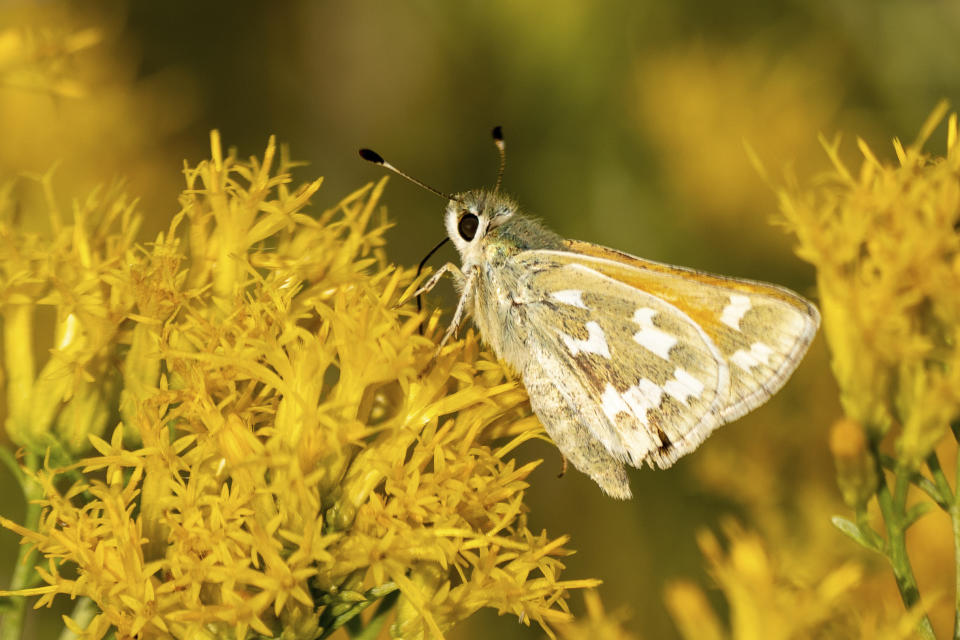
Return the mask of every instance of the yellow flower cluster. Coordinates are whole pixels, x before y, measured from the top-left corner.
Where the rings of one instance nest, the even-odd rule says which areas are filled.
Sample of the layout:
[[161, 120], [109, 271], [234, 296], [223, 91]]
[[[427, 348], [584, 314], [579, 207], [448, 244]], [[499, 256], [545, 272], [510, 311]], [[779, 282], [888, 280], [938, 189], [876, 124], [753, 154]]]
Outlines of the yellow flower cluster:
[[744, 531], [732, 522], [726, 522], [724, 532], [727, 540], [722, 543], [713, 533], [703, 532], [699, 537], [699, 545], [707, 561], [708, 571], [722, 591], [729, 606], [729, 623], [724, 622], [713, 609], [701, 588], [691, 582], [679, 581], [669, 584], [666, 593], [666, 605], [686, 640], [796, 640], [822, 638], [872, 638], [887, 640], [905, 640], [912, 637], [919, 615], [900, 617], [867, 605], [862, 591], [858, 589], [862, 575], [862, 568], [855, 562], [845, 562], [812, 582], [803, 580], [780, 565], [757, 534]]
[[[684, 638], [750, 640], [757, 638], [932, 638], [960, 612], [960, 592], [949, 598], [960, 570], [960, 474], [960, 464], [940, 465], [939, 457], [959, 455], [951, 434], [960, 416], [960, 312], [960, 162], [956, 115], [948, 119], [945, 158], [922, 152], [922, 147], [947, 113], [941, 104], [924, 125], [917, 143], [906, 147], [895, 140], [896, 165], [883, 164], [861, 139], [858, 144], [864, 161], [857, 173], [842, 163], [839, 142], [823, 142], [834, 168], [807, 187], [790, 184], [778, 193], [786, 224], [799, 237], [799, 254], [815, 266], [824, 327], [845, 416], [838, 420], [818, 407], [810, 407], [797, 426], [818, 416], [830, 428], [829, 443], [843, 500], [854, 512], [853, 518], [833, 517], [834, 531], [820, 525], [838, 506], [822, 485], [817, 460], [809, 445], [811, 429], [780, 434], [780, 446], [749, 442], [723, 457], [708, 451], [699, 462], [699, 473], [745, 507], [758, 533], [727, 523], [723, 538], [702, 532], [699, 541], [709, 572], [720, 589], [730, 615], [719, 615], [700, 587], [686, 580], [670, 584], [665, 595], [668, 608]], [[890, 565], [904, 610], [895, 610], [888, 577], [870, 560], [882, 556]], [[799, 458], [799, 480], [782, 471]], [[837, 529], [862, 546], [838, 544]], [[937, 506], [940, 512], [914, 524]], [[880, 555], [866, 557], [863, 548]]]
[[[956, 437], [960, 412], [960, 202], [960, 154], [955, 113], [948, 118], [946, 156], [933, 157], [922, 148], [947, 113], [943, 103], [930, 115], [914, 145], [894, 144], [898, 165], [881, 163], [862, 139], [857, 142], [864, 161], [855, 175], [840, 159], [839, 141], [823, 142], [834, 168], [809, 191], [788, 187], [780, 192], [781, 211], [799, 240], [798, 254], [816, 267], [825, 335], [845, 417], [834, 425], [830, 438], [840, 489], [856, 519], [834, 518], [835, 525], [855, 541], [889, 559], [903, 602], [913, 614], [919, 610], [918, 634], [926, 638], [934, 637], [933, 627], [922, 611], [931, 604], [921, 599], [905, 531], [936, 505], [952, 520], [955, 556], [954, 579], [960, 572], [960, 474], [951, 486], [940, 464], [938, 448], [952, 430]], [[955, 595], [954, 609], [960, 612], [960, 590]], [[871, 505], [876, 505], [880, 518], [870, 516]], [[958, 448], [951, 443], [949, 454], [956, 457]]]
[[[40, 596], [36, 606], [48, 605], [60, 593], [96, 606], [89, 623], [67, 619], [67, 625], [85, 638], [202, 638], [247, 637], [248, 632], [289, 639], [326, 637], [340, 627], [371, 638], [395, 611], [391, 632], [398, 637], [436, 637], [483, 606], [549, 627], [567, 620], [566, 590], [596, 585], [595, 580], [560, 581], [566, 538], [533, 533], [526, 526], [525, 479], [538, 462], [517, 467], [510, 452], [542, 431], [528, 412], [525, 393], [480, 346], [473, 332], [434, 357], [438, 315], [426, 321], [426, 336], [418, 335], [423, 317], [396, 302], [415, 284], [412, 270], [388, 265], [384, 255], [386, 223], [376, 210], [385, 182], [363, 188], [319, 216], [303, 213], [321, 180], [291, 188], [292, 163], [271, 141], [262, 160], [224, 156], [214, 131], [211, 160], [184, 169], [187, 184], [169, 229], [145, 247], [133, 243], [139, 218], [134, 204], [117, 190], [100, 191], [77, 206], [70, 224], [52, 207], [50, 238], [20, 230], [11, 202], [0, 220], [0, 294], [9, 410], [5, 427], [12, 441], [25, 449], [24, 482], [38, 499], [36, 521], [25, 526], [0, 518], [46, 559], [15, 593]], [[56, 313], [57, 331], [49, 362], [36, 372], [33, 324], [46, 308]]]
[[68, 61], [70, 56], [98, 44], [102, 39], [101, 30], [96, 28], [76, 29], [64, 33], [48, 30], [42, 31], [10, 27], [0, 30], [0, 87], [46, 93], [63, 97], [77, 97], [85, 94], [85, 87], [75, 79], [69, 69]]
[[901, 427], [896, 446], [905, 463], [913, 467], [921, 464], [960, 413], [960, 235], [960, 149], [957, 145], [957, 116], [950, 116], [946, 157], [934, 159], [921, 148], [946, 112], [943, 104], [926, 122], [916, 143], [906, 147], [894, 140], [899, 166], [882, 165], [862, 139], [857, 142], [865, 160], [856, 175], [840, 160], [839, 141], [823, 142], [835, 168], [813, 191], [783, 190], [779, 196], [786, 221], [799, 240], [799, 255], [816, 266], [824, 329], [831, 351], [833, 371], [841, 389], [841, 401], [846, 415], [880, 437], [895, 425]]
[[583, 591], [586, 615], [579, 619], [561, 624], [557, 629], [559, 638], [563, 640], [636, 640], [637, 636], [624, 630], [621, 618], [627, 618], [626, 614], [620, 613], [609, 614], [605, 611], [598, 593], [594, 590]]

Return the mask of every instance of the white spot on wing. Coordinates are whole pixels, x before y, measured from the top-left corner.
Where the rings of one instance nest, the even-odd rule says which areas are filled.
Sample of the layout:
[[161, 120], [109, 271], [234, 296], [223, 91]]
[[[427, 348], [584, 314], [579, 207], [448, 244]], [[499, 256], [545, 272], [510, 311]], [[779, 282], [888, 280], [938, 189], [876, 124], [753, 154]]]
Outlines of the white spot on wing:
[[581, 352], [592, 353], [605, 357], [610, 360], [610, 354], [603, 330], [596, 321], [591, 321], [584, 324], [588, 332], [588, 337], [583, 340], [577, 339], [565, 334], [560, 333], [560, 337], [569, 351], [574, 356]]
[[730, 301], [723, 310], [721, 316], [721, 322], [735, 330], [740, 331], [740, 323], [745, 314], [751, 309], [751, 303], [748, 296], [733, 293], [730, 297]]
[[808, 316], [792, 309], [782, 316], [781, 323], [776, 327], [778, 332], [778, 344], [785, 353], [791, 351], [798, 338], [807, 333], [808, 329]]
[[677, 368], [674, 373], [674, 378], [668, 381], [663, 388], [666, 393], [685, 406], [689, 406], [688, 401], [690, 397], [700, 398], [705, 388], [705, 385], [682, 368]]
[[652, 320], [658, 311], [642, 306], [635, 311], [633, 319], [641, 328], [633, 337], [635, 341], [648, 350], [665, 360], [669, 360], [669, 351], [677, 344], [677, 338], [654, 326]]
[[587, 308], [582, 299], [582, 291], [578, 290], [562, 290], [551, 293], [551, 297], [564, 304], [574, 306], [585, 309]]
[[751, 368], [761, 365], [770, 366], [769, 363], [770, 356], [774, 354], [774, 350], [762, 342], [756, 342], [752, 344], [749, 352], [744, 349], [737, 350], [730, 358], [730, 361], [746, 372], [749, 372]]
[[[646, 454], [654, 448], [654, 442], [648, 430], [649, 425], [646, 413], [647, 408], [651, 405], [655, 407], [659, 405], [660, 389], [655, 384], [648, 380], [642, 379], [639, 384], [622, 394], [614, 388], [612, 384], [607, 384], [601, 397], [601, 409], [614, 426], [618, 426], [618, 416], [625, 414], [636, 419], [643, 426], [627, 429], [621, 429], [619, 433], [632, 460], [641, 460]], [[657, 397], [656, 405], [652, 402]]]
[[647, 410], [659, 407], [663, 393], [663, 389], [651, 381], [645, 378], [641, 378], [637, 385], [631, 387], [623, 393], [623, 397], [631, 409], [633, 413], [644, 426], [649, 426], [649, 421], [647, 415]]
[[612, 424], [616, 425], [617, 421], [617, 416], [622, 413], [632, 415], [632, 411], [626, 403], [619, 392], [608, 382], [601, 397], [601, 406], [602, 410]]

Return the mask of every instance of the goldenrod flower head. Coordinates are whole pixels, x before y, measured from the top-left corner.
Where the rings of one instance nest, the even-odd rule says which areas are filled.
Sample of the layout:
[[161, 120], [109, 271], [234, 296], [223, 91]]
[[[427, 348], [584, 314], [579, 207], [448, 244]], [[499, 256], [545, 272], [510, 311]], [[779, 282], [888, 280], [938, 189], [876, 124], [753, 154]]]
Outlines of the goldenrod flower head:
[[558, 627], [558, 633], [560, 640], [593, 640], [597, 639], [610, 640], [635, 640], [637, 636], [624, 630], [621, 619], [627, 616], [617, 613], [611, 614], [606, 613], [598, 593], [594, 590], [588, 590], [583, 592], [586, 609], [586, 617], [565, 623]]
[[83, 96], [87, 89], [73, 77], [68, 62], [69, 56], [97, 45], [103, 38], [102, 30], [98, 28], [72, 29], [49, 29], [43, 30], [12, 27], [0, 28], [0, 87], [47, 93], [67, 98]]
[[[0, 205], [0, 316], [4, 322], [5, 369], [8, 377], [6, 431], [13, 442], [41, 454], [52, 446], [55, 459], [89, 449], [88, 434], [103, 434], [119, 389], [120, 375], [116, 365], [118, 334], [129, 306], [122, 298], [115, 275], [131, 248], [140, 221], [134, 211], [135, 203], [117, 186], [97, 191], [74, 205], [72, 225], [63, 224], [52, 198], [48, 199], [49, 234], [23, 231], [16, 205], [12, 198]], [[55, 313], [54, 339], [47, 362], [37, 371], [33, 350], [38, 317], [51, 308]], [[52, 189], [52, 173], [39, 177], [40, 186], [49, 194]]]
[[[368, 624], [377, 625], [396, 601], [395, 636], [434, 638], [483, 606], [549, 627], [567, 619], [566, 589], [596, 585], [594, 580], [560, 581], [566, 538], [531, 532], [526, 525], [525, 479], [539, 461], [517, 467], [511, 451], [542, 432], [528, 413], [524, 391], [480, 345], [472, 332], [434, 358], [437, 314], [426, 323], [426, 338], [417, 334], [423, 317], [395, 303], [415, 283], [413, 270], [389, 265], [384, 255], [386, 223], [377, 207], [386, 181], [361, 189], [315, 218], [303, 212], [321, 181], [291, 188], [291, 161], [271, 141], [262, 160], [224, 156], [214, 131], [211, 160], [183, 169], [187, 185], [168, 231], [146, 247], [134, 246], [132, 204], [109, 191], [99, 195], [48, 243], [42, 259], [39, 240], [19, 237], [13, 219], [4, 219], [3, 298], [6, 342], [40, 303], [54, 306], [62, 326], [52, 360], [56, 376], [11, 364], [10, 383], [30, 395], [24, 406], [12, 406], [7, 426], [16, 442], [40, 452], [52, 442], [75, 454], [89, 442], [96, 451], [73, 464], [49, 464], [28, 474], [40, 485], [42, 513], [35, 531], [0, 518], [47, 559], [37, 570], [45, 585], [17, 592], [40, 595], [37, 606], [48, 605], [58, 593], [90, 598], [99, 610], [82, 637], [197, 638], [245, 637], [250, 632], [293, 639], [324, 637], [345, 623], [356, 627], [368, 605], [379, 605]], [[120, 420], [110, 436], [101, 436], [107, 415]], [[49, 407], [43, 423], [28, 417], [36, 406]], [[54, 418], [70, 428], [50, 430]]]
[[781, 210], [799, 241], [798, 255], [816, 266], [825, 337], [831, 348], [833, 370], [841, 390], [841, 401], [848, 417], [859, 422], [874, 436], [884, 435], [894, 424], [903, 427], [896, 444], [908, 465], [915, 466], [926, 457], [960, 411], [960, 236], [957, 232], [960, 210], [960, 149], [957, 144], [957, 117], [949, 117], [947, 157], [931, 158], [921, 147], [946, 112], [942, 104], [926, 123], [916, 143], [906, 147], [894, 140], [898, 164], [893, 166], [880, 162], [862, 139], [857, 142], [864, 159], [858, 172], [851, 171], [839, 158], [839, 141], [823, 143], [834, 164], [834, 172], [822, 177], [815, 190], [785, 189], [780, 192]]
[[666, 593], [666, 604], [684, 639], [692, 640], [753, 640], [762, 638], [771, 640], [874, 637], [892, 640], [912, 638], [917, 615], [879, 615], [863, 606], [868, 595], [858, 588], [864, 573], [856, 563], [846, 562], [815, 576], [802, 576], [780, 565], [757, 534], [747, 531], [730, 520], [723, 525], [724, 540], [709, 532], [702, 532], [698, 540], [710, 574], [720, 589], [729, 609], [729, 615], [720, 617], [701, 588], [692, 582], [679, 581], [669, 584]]

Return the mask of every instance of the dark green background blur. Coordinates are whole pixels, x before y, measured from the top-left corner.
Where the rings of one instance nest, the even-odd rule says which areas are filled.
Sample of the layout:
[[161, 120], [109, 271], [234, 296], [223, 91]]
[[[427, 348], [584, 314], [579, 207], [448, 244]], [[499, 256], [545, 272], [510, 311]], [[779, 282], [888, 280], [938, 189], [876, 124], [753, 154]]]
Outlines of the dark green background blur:
[[[445, 192], [493, 184], [497, 163], [489, 132], [493, 124], [505, 127], [508, 151], [505, 189], [562, 235], [609, 245], [648, 258], [787, 285], [812, 296], [813, 271], [791, 254], [791, 239], [769, 223], [776, 211], [775, 195], [748, 160], [744, 141], [754, 149], [776, 184], [787, 169], [802, 180], [829, 166], [816, 135], [860, 134], [886, 159], [893, 135], [910, 141], [938, 100], [960, 96], [960, 2], [794, 0], [787, 2], [608, 1], [358, 2], [7, 3], [0, 28], [56, 21], [77, 25], [107, 25], [99, 54], [110, 73], [93, 74], [103, 89], [136, 96], [114, 111], [115, 122], [84, 127], [79, 117], [51, 138], [41, 124], [2, 122], [29, 149], [32, 134], [43, 140], [43, 154], [0, 154], [0, 168], [41, 170], [61, 159], [63, 180], [75, 196], [116, 175], [126, 175], [147, 216], [145, 239], [164, 228], [177, 208], [183, 159], [195, 163], [209, 155], [208, 130], [215, 128], [244, 156], [262, 154], [269, 134], [290, 145], [293, 157], [310, 163], [299, 172], [300, 179], [327, 178], [313, 203], [319, 211], [384, 172], [358, 159], [357, 147], [371, 146], [395, 164]], [[684, 577], [707, 585], [695, 533], [732, 513], [751, 527], [758, 505], [706, 483], [697, 468], [721, 451], [734, 479], [741, 470], [736, 453], [794, 462], [782, 472], [831, 490], [833, 478], [824, 432], [837, 410], [821, 339], [791, 384], [770, 404], [711, 438], [702, 449], [667, 472], [633, 472], [634, 501], [615, 503], [573, 470], [559, 480], [560, 456], [547, 445], [530, 445], [520, 456], [545, 458], [529, 492], [531, 529], [573, 535], [567, 578], [598, 577], [607, 610], [624, 609], [628, 628], [646, 639], [677, 637], [661, 596], [666, 582]], [[383, 199], [394, 223], [388, 252], [394, 261], [415, 264], [442, 235], [440, 199], [394, 178]], [[533, 638], [542, 633], [483, 611], [451, 633], [450, 638]], [[0, 583], [7, 583], [17, 540], [6, 531], [0, 533]], [[791, 492], [779, 487], [769, 506], [789, 512]], [[51, 106], [52, 119], [69, 117], [70, 104]], [[22, 518], [22, 504], [3, 504], [2, 513]], [[449, 285], [442, 285], [437, 304], [450, 304]], [[449, 248], [434, 263], [456, 259]], [[50, 637], [34, 622], [32, 637]], [[929, 148], [942, 149], [941, 135]]]

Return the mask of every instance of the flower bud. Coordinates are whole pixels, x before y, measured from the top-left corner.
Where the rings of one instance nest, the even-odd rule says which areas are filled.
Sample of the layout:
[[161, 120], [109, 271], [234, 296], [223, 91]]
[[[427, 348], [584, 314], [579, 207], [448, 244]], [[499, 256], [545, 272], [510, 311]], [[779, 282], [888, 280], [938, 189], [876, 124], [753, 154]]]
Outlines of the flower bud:
[[877, 480], [875, 464], [872, 456], [868, 450], [866, 436], [860, 423], [850, 418], [841, 418], [832, 426], [829, 438], [829, 444], [836, 466], [838, 484], [845, 502], [850, 507], [858, 510], [864, 507], [876, 490]]

